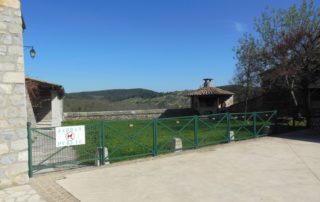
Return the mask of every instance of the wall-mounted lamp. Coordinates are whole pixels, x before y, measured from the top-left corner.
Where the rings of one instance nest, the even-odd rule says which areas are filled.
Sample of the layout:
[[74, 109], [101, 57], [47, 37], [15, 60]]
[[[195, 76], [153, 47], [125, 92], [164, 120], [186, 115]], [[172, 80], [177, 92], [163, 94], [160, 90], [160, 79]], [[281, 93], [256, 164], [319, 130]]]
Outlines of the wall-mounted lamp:
[[24, 46], [24, 48], [30, 49], [29, 53], [31, 58], [34, 59], [36, 55], [36, 52], [33, 46]]

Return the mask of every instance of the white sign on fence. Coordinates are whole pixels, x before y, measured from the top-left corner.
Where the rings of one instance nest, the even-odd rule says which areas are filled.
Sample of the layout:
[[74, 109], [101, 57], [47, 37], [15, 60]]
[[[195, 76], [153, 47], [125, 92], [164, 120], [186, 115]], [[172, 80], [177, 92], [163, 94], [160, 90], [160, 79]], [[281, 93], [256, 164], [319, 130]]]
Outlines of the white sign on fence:
[[81, 126], [71, 126], [61, 127], [57, 127], [55, 131], [56, 135], [56, 147], [60, 147], [77, 145], [81, 145], [85, 144], [85, 126], [83, 125], [79, 125]]

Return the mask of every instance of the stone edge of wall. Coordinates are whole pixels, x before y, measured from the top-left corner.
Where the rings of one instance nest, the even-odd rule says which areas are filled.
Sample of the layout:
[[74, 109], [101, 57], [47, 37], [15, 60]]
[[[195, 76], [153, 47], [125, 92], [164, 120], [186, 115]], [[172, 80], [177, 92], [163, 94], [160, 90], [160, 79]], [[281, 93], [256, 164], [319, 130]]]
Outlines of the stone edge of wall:
[[150, 116], [155, 115], [159, 116], [164, 113], [167, 109], [153, 109], [149, 110], [135, 110], [115, 111], [110, 111], [90, 112], [65, 112], [64, 115], [64, 120], [68, 120], [87, 119], [95, 119], [111, 117], [117, 117], [120, 119], [124, 119], [132, 117], [143, 116]]
[[117, 120], [122, 120], [142, 118], [156, 118], [164, 116], [167, 117], [180, 116], [184, 116], [193, 115], [193, 112], [188, 108], [184, 108], [182, 109], [159, 109], [137, 110], [132, 110], [114, 111], [110, 111], [88, 112], [65, 112], [64, 115], [64, 120], [92, 120], [96, 119]]

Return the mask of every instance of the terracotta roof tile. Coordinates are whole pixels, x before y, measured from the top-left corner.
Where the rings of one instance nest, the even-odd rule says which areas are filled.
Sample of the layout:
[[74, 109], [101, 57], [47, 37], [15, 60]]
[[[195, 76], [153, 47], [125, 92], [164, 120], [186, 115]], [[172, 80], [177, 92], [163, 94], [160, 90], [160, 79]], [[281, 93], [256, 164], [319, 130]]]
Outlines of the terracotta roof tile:
[[232, 95], [235, 93], [218, 88], [210, 86], [206, 87], [203, 87], [197, 90], [190, 93], [186, 94], [186, 96], [190, 96], [190, 97], [194, 96], [198, 96], [213, 95]]

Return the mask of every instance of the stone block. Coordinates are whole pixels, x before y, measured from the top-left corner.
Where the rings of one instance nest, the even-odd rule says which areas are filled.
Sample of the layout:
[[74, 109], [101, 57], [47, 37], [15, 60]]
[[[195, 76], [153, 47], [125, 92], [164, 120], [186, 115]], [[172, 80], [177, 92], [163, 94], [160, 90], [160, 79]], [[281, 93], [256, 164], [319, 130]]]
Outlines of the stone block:
[[3, 94], [9, 94], [13, 92], [13, 85], [11, 84], [0, 84], [0, 93]]
[[7, 28], [7, 23], [1, 22], [0, 23], [0, 30], [6, 30]]
[[0, 55], [4, 56], [5, 55], [7, 54], [7, 46], [1, 45], [0, 46]]
[[108, 148], [106, 147], [104, 147], [104, 154], [105, 164], [110, 164], [108, 156], [109, 156]]
[[18, 154], [18, 161], [28, 161], [28, 150], [20, 152]]
[[6, 121], [8, 120], [0, 120], [0, 128], [8, 128], [10, 126], [8, 122]]
[[21, 32], [18, 33], [21, 33], [22, 32], [22, 28], [21, 24], [22, 26], [22, 21], [21, 17], [17, 17], [12, 15], [10, 15], [14, 17], [13, 20], [14, 24], [16, 24], [20, 25], [21, 30], [20, 28]]
[[8, 55], [0, 57], [0, 63], [12, 63], [10, 62], [15, 63], [16, 63], [17, 58], [16, 54], [15, 56], [11, 55]]
[[[0, 38], [2, 43], [6, 45], [8, 45], [12, 44], [12, 36], [8, 34], [0, 34]], [[1, 21], [0, 23], [0, 31], [1, 29]]]
[[[17, 46], [21, 46], [21, 48], [23, 44], [22, 43], [21, 37], [19, 36], [13, 36], [12, 40], [12, 44]], [[22, 58], [22, 55], [21, 56]]]
[[[2, 62], [4, 63], [0, 63], [0, 71], [3, 72], [10, 71], [14, 71], [16, 66], [14, 63]], [[1, 49], [0, 51], [1, 53]]]
[[6, 119], [5, 114], [3, 110], [0, 110], [0, 120]]
[[23, 50], [21, 46], [13, 45], [15, 46], [9, 46], [8, 49], [8, 54], [13, 55], [18, 55], [18, 56], [22, 55], [22, 52]]
[[0, 155], [5, 154], [9, 152], [9, 148], [7, 144], [6, 143], [2, 143], [1, 145], [0, 143]]
[[21, 17], [21, 11], [19, 10], [17, 11], [15, 11], [14, 14], [15, 15], [19, 17]]
[[0, 0], [0, 6], [15, 8], [16, 9], [20, 9], [20, 0]]
[[8, 45], [12, 44], [12, 36], [8, 34], [2, 34], [1, 36], [1, 40], [3, 44]]
[[24, 64], [20, 64], [18, 63], [16, 67], [16, 70], [19, 72], [24, 71]]
[[0, 136], [0, 142], [6, 141], [10, 141], [16, 137], [13, 129], [1, 129]]
[[9, 177], [15, 176], [18, 175], [27, 173], [28, 169], [28, 164], [26, 163], [14, 163], [16, 164], [9, 165], [5, 171], [6, 175]]
[[15, 130], [15, 135], [18, 136], [16, 137], [20, 139], [23, 138], [27, 138], [27, 130], [25, 125], [24, 127], [22, 127], [18, 129]]
[[19, 95], [23, 94], [24, 95], [26, 91], [25, 89], [25, 85], [23, 84], [15, 84], [14, 89], [15, 90], [13, 90], [15, 94], [21, 94]]
[[3, 82], [6, 83], [25, 83], [25, 81], [24, 72], [6, 72], [3, 76]]
[[0, 178], [0, 189], [4, 189], [3, 188], [11, 186], [12, 184], [11, 180], [10, 180], [7, 178]]
[[26, 101], [25, 99], [22, 99], [23, 96], [15, 94], [16, 95], [10, 95], [9, 97], [10, 103], [11, 101], [12, 106], [23, 105], [25, 105]]
[[11, 142], [11, 150], [18, 151], [26, 150], [28, 148], [28, 144], [27, 139], [20, 139], [22, 140], [18, 140]]
[[174, 150], [176, 152], [182, 151], [183, 146], [181, 138], [173, 138], [172, 145], [172, 150]]
[[8, 124], [9, 124], [13, 127], [24, 127], [26, 125], [25, 118], [15, 118], [11, 119], [7, 119]]
[[18, 57], [17, 62], [19, 64], [24, 64], [24, 57], [20, 57], [22, 56]]
[[14, 9], [8, 8], [6, 8], [2, 13], [2, 15], [7, 16], [12, 16], [13, 14]]
[[11, 153], [4, 155], [0, 157], [0, 164], [5, 165], [12, 164], [16, 162], [17, 162], [17, 155], [14, 153]]
[[235, 136], [234, 131], [230, 131], [229, 133], [229, 137], [230, 141], [234, 141], [235, 140]]
[[0, 180], [6, 178], [6, 174], [5, 174], [4, 170], [0, 170]]
[[[12, 22], [13, 18], [10, 16], [6, 15], [2, 15], [1, 21], [5, 23], [9, 23], [8, 24]], [[6, 9], [5, 12], [7, 11]]]
[[[7, 106], [8, 101], [7, 97], [9, 97], [5, 95], [1, 95], [0, 98], [0, 108], [3, 108], [5, 109]], [[2, 109], [0, 109], [2, 110], [4, 109]]]
[[20, 117], [19, 112], [19, 111], [18, 107], [11, 106], [5, 109], [5, 116], [10, 119], [11, 118], [13, 118]]

